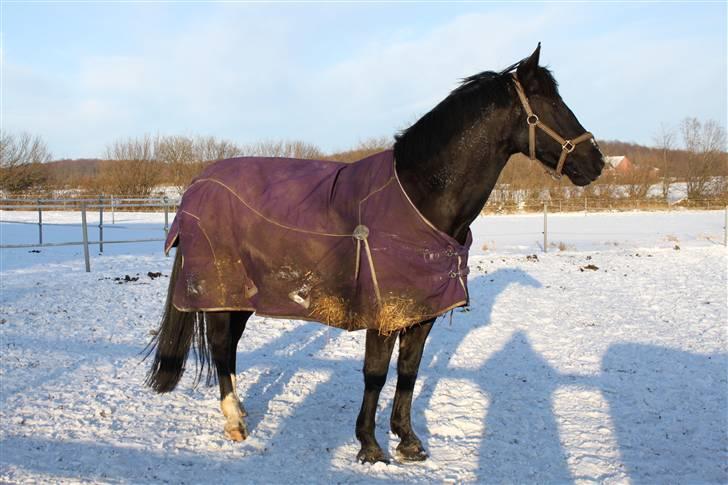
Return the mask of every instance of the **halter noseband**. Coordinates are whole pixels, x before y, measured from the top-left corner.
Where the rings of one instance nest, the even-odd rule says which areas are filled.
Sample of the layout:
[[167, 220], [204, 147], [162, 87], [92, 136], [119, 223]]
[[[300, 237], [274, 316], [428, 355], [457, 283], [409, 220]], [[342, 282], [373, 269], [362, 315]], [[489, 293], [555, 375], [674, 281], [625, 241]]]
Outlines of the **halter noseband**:
[[539, 128], [561, 145], [562, 151], [555, 170], [547, 166], [547, 171], [556, 179], [562, 178], [562, 170], [567, 157], [575, 148], [577, 144], [593, 138], [593, 136], [589, 131], [571, 140], [565, 139], [558, 134], [546, 124], [541, 121], [537, 115], [533, 113], [524, 90], [515, 73], [513, 73], [513, 80], [520, 100], [526, 113], [526, 122], [528, 126], [529, 134], [529, 158], [536, 161], [536, 156], [535, 152], [536, 146], [536, 127]]

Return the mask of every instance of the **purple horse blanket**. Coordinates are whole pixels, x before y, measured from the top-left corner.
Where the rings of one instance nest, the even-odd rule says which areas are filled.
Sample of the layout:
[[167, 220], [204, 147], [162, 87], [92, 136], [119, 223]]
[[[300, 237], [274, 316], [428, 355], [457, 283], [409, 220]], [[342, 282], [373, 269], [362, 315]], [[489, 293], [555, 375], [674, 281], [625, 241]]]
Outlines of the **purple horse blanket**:
[[472, 236], [463, 245], [428, 222], [411, 202], [397, 178], [393, 153], [390, 149], [351, 164], [327, 161], [247, 157], [222, 160], [208, 166], [185, 192], [165, 244], [165, 252], [178, 245], [182, 260], [171, 303], [180, 311], [252, 311], [265, 316], [311, 320], [350, 330], [376, 329], [385, 335], [467, 303], [467, 259]]

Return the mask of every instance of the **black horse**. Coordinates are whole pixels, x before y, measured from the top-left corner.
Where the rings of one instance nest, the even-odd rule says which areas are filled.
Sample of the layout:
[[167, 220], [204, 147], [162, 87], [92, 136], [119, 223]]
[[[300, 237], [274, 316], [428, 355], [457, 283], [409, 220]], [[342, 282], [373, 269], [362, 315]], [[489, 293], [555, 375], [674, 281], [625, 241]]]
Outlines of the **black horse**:
[[[538, 159], [556, 176], [564, 174], [576, 185], [587, 185], [599, 176], [604, 165], [603, 156], [595, 142], [560, 97], [555, 81], [548, 69], [538, 66], [540, 45], [531, 56], [500, 72], [483, 72], [470, 77], [433, 109], [396, 137], [394, 148], [397, 175], [406, 193], [422, 215], [441, 231], [464, 243], [471, 223], [480, 213], [509, 157], [517, 153], [529, 154], [532, 159]], [[245, 412], [237, 395], [235, 378], [237, 345], [252, 311], [222, 311], [199, 313], [179, 311], [171, 302], [180, 262], [178, 257], [170, 280], [170, 289], [162, 323], [155, 341], [156, 357], [146, 382], [158, 392], [172, 391], [181, 377], [192, 341], [197, 338], [198, 358], [203, 363], [211, 358], [215, 365], [220, 388], [221, 407], [226, 420], [225, 435], [234, 440], [246, 439], [247, 431], [244, 420]], [[423, 461], [427, 456], [411, 425], [412, 397], [425, 342], [434, 322], [434, 317], [386, 336], [375, 330], [367, 330], [364, 369], [364, 396], [356, 424], [356, 435], [362, 445], [357, 457], [361, 462], [388, 462], [375, 437], [375, 413], [380, 392], [384, 386], [395, 341], [399, 338], [398, 378], [391, 418], [391, 430], [402, 439], [397, 449], [400, 460]], [[195, 325], [194, 318], [204, 318], [204, 325]]]

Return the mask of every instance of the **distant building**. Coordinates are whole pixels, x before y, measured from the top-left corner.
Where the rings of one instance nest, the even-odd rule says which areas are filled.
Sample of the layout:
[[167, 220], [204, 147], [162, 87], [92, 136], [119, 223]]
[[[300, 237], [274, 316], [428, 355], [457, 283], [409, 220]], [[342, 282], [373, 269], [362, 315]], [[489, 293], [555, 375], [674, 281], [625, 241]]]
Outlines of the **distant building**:
[[613, 170], [619, 173], [627, 173], [631, 172], [634, 168], [633, 163], [625, 156], [604, 156], [605, 162], [605, 169], [609, 170]]

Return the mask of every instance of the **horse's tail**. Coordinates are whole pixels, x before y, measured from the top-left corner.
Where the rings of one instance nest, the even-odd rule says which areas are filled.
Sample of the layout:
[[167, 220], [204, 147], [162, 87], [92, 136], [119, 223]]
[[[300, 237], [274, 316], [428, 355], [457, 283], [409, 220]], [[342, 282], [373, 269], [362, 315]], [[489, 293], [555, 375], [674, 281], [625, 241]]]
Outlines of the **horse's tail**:
[[194, 340], [195, 346], [196, 364], [196, 375], [194, 386], [198, 383], [206, 366], [208, 369], [208, 382], [211, 376], [210, 355], [205, 334], [204, 314], [200, 312], [183, 312], [174, 307], [172, 303], [172, 298], [182, 261], [181, 252], [178, 247], [169, 281], [169, 286], [163, 316], [158, 330], [156, 334], [148, 345], [146, 357], [156, 350], [151, 367], [146, 377], [145, 384], [159, 393], [171, 392], [176, 386], [184, 373], [189, 352]]

